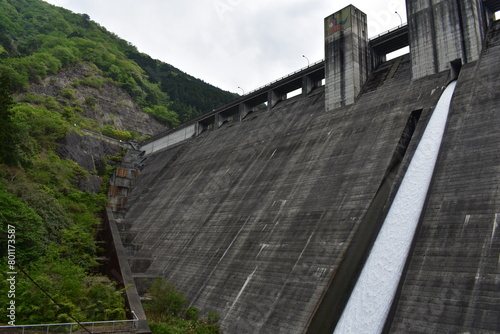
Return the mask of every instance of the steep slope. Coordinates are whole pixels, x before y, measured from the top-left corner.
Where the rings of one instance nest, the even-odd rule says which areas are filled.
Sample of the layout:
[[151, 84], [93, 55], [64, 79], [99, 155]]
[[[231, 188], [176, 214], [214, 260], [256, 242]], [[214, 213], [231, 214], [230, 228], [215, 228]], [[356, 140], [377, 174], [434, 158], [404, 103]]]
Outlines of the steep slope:
[[0, 69], [10, 72], [17, 89], [27, 88], [29, 82], [39, 81], [67, 66], [82, 61], [91, 62], [101, 70], [104, 76], [123, 87], [141, 107], [162, 106], [178, 114], [182, 122], [223, 104], [235, 96], [231, 93], [222, 91], [171, 66], [139, 52], [135, 47], [94, 22], [85, 14], [74, 14], [67, 10], [50, 5], [40, 0], [5, 0], [0, 3]]
[[[72, 127], [81, 136], [96, 136], [104, 135], [117, 139], [112, 156], [121, 150], [119, 140], [131, 140], [138, 141], [153, 135], [225, 102], [234, 96], [222, 91], [180, 71], [171, 65], [163, 63], [139, 52], [136, 48], [93, 21], [86, 14], [75, 14], [67, 10], [46, 3], [40, 0], [2, 0], [0, 4], [0, 72], [8, 74], [13, 85], [16, 101], [45, 110]], [[102, 148], [95, 147], [95, 154], [90, 155], [97, 165], [103, 165], [109, 145], [103, 142]], [[69, 154], [73, 148], [64, 145], [70, 142], [75, 144], [74, 136], [67, 140], [61, 140], [63, 157], [89, 156], [88, 152]]]
[[[169, 66], [171, 72], [177, 74], [169, 82], [179, 90], [195, 88], [208, 96], [203, 104], [193, 105], [182, 96], [176, 96], [175, 101], [128, 55], [141, 55], [136, 48], [92, 21], [87, 15], [78, 15], [38, 0], [0, 0], [0, 132], [2, 139], [0, 147], [0, 226], [3, 231], [16, 231], [16, 268], [20, 274], [16, 277], [16, 322], [4, 313], [0, 318], [0, 323], [23, 324], [105, 320], [124, 319], [126, 312], [122, 291], [99, 273], [102, 250], [96, 241], [100, 226], [100, 215], [106, 204], [105, 190], [109, 174], [122, 157], [128, 141], [137, 141], [179, 124], [179, 110], [190, 117], [204, 108], [211, 108], [233, 96], [193, 78], [168, 65], [151, 59], [160, 66]], [[0, 236], [0, 252], [2, 273], [0, 304], [6, 307], [12, 302], [8, 297], [7, 266], [7, 235], [3, 232]], [[45, 292], [52, 296], [53, 300], [47, 298]]]
[[97, 132], [101, 132], [105, 126], [111, 126], [116, 130], [137, 132], [140, 137], [149, 136], [165, 130], [165, 126], [161, 124], [151, 115], [144, 113], [138, 105], [121, 86], [106, 79], [101, 71], [90, 63], [78, 63], [69, 66], [39, 82], [30, 84], [26, 93], [18, 94], [18, 100], [32, 103], [43, 97], [52, 96], [61, 106], [64, 112], [72, 113], [67, 118], [78, 126]]

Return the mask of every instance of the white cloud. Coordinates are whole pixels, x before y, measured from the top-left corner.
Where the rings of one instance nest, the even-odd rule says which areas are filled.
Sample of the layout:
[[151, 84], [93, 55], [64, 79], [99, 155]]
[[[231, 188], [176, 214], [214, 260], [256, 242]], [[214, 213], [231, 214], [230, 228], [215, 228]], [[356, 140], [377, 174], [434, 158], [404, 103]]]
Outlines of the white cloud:
[[405, 0], [338, 0], [333, 3], [327, 0], [298, 0], [291, 2], [287, 0], [254, 0], [250, 1], [236, 0], [190, 0], [182, 1], [144, 0], [45, 0], [50, 3], [66, 8], [78, 13], [86, 13], [95, 21], [138, 47], [140, 51], [166, 62], [192, 75], [223, 89], [240, 93], [238, 86], [243, 87], [247, 92], [307, 65], [307, 61], [301, 56], [305, 54], [311, 63], [324, 58], [323, 19], [351, 3], [367, 14], [370, 37], [399, 25], [400, 20], [395, 11], [406, 21]]

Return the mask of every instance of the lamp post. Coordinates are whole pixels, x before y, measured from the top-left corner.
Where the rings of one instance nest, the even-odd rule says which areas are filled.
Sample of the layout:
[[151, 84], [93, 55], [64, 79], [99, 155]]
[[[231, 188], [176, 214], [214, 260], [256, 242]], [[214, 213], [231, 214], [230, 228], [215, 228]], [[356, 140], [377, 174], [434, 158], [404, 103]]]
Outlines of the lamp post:
[[399, 16], [401, 23], [402, 26], [403, 24], [402, 19], [400, 15], [396, 10], [395, 13]]
[[242, 89], [239, 85], [238, 88], [242, 90], [243, 96], [245, 94], [244, 89], [243, 91], [243, 87]]
[[308, 68], [310, 66], [310, 62], [308, 58], [304, 55], [301, 56], [303, 57], [307, 60], [308, 64]]

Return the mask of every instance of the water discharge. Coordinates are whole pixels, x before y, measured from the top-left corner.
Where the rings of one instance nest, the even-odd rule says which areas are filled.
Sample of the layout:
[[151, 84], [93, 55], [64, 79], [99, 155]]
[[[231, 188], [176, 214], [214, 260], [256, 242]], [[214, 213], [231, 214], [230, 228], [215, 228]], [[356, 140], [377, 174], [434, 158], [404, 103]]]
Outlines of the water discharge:
[[382, 227], [347, 304], [333, 334], [346, 334], [381, 333], [383, 328], [399, 283], [402, 273], [427, 194], [437, 159], [447, 119], [452, 96], [456, 85], [454, 80], [445, 90], [441, 96], [415, 152]]

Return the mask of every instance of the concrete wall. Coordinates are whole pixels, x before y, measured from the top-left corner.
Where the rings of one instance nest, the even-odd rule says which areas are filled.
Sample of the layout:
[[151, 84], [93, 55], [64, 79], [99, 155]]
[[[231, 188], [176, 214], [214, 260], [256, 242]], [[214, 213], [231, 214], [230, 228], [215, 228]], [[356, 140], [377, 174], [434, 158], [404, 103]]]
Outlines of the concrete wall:
[[420, 1], [407, 1], [407, 7], [410, 41], [410, 47], [412, 56], [413, 78], [418, 79], [448, 69], [450, 62], [456, 59], [461, 59], [465, 63], [477, 60], [481, 51], [484, 37], [488, 24], [488, 20], [484, 12], [482, 0], [424, 0]]
[[500, 136], [498, 131], [500, 91], [499, 87], [500, 69], [497, 65], [500, 55], [500, 21], [497, 21], [479, 61], [471, 63], [462, 69], [454, 96], [443, 144], [428, 202], [413, 253], [396, 307], [395, 315], [390, 324], [390, 333], [500, 333], [500, 321], [498, 310], [500, 295], [499, 267], [500, 241], [498, 225], [500, 220], [500, 197], [499, 193], [500, 175]]
[[173, 145], [177, 144], [192, 137], [196, 134], [198, 124], [192, 124], [192, 125], [180, 129], [167, 135], [164, 137], [147, 144], [140, 148], [147, 153], [145, 154], [150, 154], [169, 147]]
[[109, 264], [106, 269], [106, 275], [116, 281], [120, 290], [125, 288], [125, 298], [126, 306], [129, 311], [127, 317], [130, 319], [136, 319], [132, 313], [133, 311], [138, 320], [138, 325], [136, 331], [139, 334], [149, 334], [151, 333], [143, 307], [138, 293], [134, 283], [134, 279], [127, 261], [125, 252], [111, 208], [108, 208], [104, 214], [104, 238], [107, 245], [107, 249], [106, 256], [109, 260]]
[[[455, 1], [409, 1], [410, 26], [434, 26], [428, 33], [413, 35], [412, 54], [381, 64], [357, 87], [367, 67], [354, 65], [345, 72], [353, 73], [352, 94], [338, 88], [341, 82], [327, 75], [327, 86], [281, 102], [269, 111], [255, 111], [240, 122], [225, 123], [216, 131], [205, 131], [195, 138], [173, 146], [168, 139], [161, 149], [151, 148], [130, 198], [125, 216], [117, 222], [138, 291], [142, 294], [156, 275], [166, 278], [185, 293], [192, 304], [205, 312], [212, 309], [221, 315], [221, 325], [225, 333], [331, 333], [420, 137], [435, 104], [450, 77], [447, 64], [456, 57], [468, 60], [459, 77], [446, 134], [428, 201], [398, 295], [386, 327], [391, 333], [482, 332], [500, 332], [497, 307], [500, 296], [498, 262], [500, 247], [498, 232], [500, 165], [498, 123], [500, 35], [498, 22], [493, 28], [477, 61], [473, 60], [473, 48], [452, 31], [460, 22]], [[450, 34], [451, 39], [440, 33], [438, 16], [450, 25], [441, 27]], [[420, 116], [409, 136], [408, 124], [416, 121], [415, 114]], [[429, 34], [432, 38], [430, 49], [425, 45]], [[344, 48], [341, 54], [355, 60]], [[331, 98], [338, 91], [341, 99]]]
[[371, 56], [369, 51], [368, 42], [367, 20], [366, 15], [354, 6], [348, 6], [342, 10], [325, 18], [325, 76], [326, 98], [326, 108], [329, 110], [343, 106], [353, 104], [358, 96], [371, 70]]
[[[122, 234], [139, 292], [146, 290], [148, 281], [157, 276], [165, 277], [183, 290], [190, 301], [204, 312], [211, 309], [221, 314], [223, 331], [230, 333], [304, 333], [313, 322], [331, 322], [339, 312], [339, 308], [326, 319], [312, 319], [326, 292], [339, 273], [354, 276], [359, 263], [343, 264], [345, 254], [358, 251], [351, 243], [362, 231], [366, 222], [383, 214], [384, 203], [376, 210], [372, 210], [377, 193], [393, 166], [393, 158], [411, 113], [421, 109], [423, 123], [440, 94], [449, 73], [438, 74], [423, 81], [412, 82], [410, 60], [407, 56], [377, 70], [369, 80], [372, 91], [362, 94], [356, 104], [329, 112], [324, 109], [324, 88], [319, 88], [306, 97], [298, 96], [283, 102], [270, 111], [254, 112], [243, 121], [222, 126], [218, 131], [209, 131], [188, 142], [149, 156], [130, 200], [130, 205], [122, 225], [128, 227]], [[333, 302], [341, 306], [340, 296]], [[394, 182], [389, 182], [388, 188], [394, 187]]]

